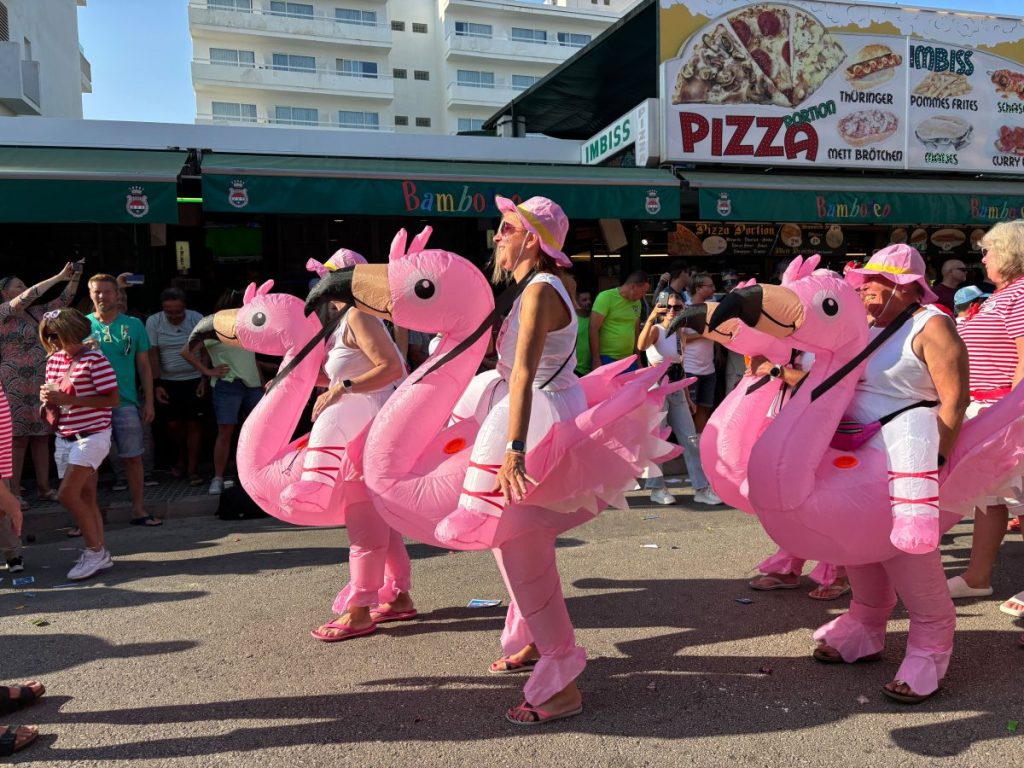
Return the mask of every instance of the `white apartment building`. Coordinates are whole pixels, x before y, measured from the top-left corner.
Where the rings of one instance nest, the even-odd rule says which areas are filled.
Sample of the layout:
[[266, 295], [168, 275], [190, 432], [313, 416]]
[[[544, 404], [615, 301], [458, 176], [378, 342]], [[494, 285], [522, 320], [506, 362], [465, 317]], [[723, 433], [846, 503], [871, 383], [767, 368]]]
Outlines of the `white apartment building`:
[[483, 121], [615, 22], [637, 0], [301, 0], [189, 0], [189, 23], [193, 46], [192, 74], [197, 106], [197, 123], [220, 122], [425, 133], [453, 133], [480, 129]]
[[82, 93], [91, 93], [91, 66], [79, 44], [77, 8], [86, 5], [87, 0], [0, 0], [0, 116], [24, 115], [71, 118], [82, 118]]

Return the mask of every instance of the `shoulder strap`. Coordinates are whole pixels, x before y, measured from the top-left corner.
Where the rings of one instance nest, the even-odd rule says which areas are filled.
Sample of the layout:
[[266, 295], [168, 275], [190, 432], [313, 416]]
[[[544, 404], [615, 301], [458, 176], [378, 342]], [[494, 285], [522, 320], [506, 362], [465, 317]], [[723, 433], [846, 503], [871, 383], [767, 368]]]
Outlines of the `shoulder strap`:
[[907, 322], [920, 307], [916, 302], [909, 306], [876, 336], [867, 345], [863, 350], [812, 391], [811, 400], [814, 401], [842, 380]]
[[558, 376], [575, 353], [575, 347], [574, 347], [558, 368], [538, 389], [542, 389], [548, 385]]

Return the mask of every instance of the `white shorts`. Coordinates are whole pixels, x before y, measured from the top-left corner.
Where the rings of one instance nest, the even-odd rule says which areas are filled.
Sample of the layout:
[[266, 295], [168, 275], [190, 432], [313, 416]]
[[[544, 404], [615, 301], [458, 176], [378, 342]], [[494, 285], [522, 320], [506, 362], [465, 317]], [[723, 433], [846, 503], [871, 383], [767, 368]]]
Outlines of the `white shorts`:
[[109, 452], [111, 440], [111, 428], [76, 439], [64, 437], [58, 434], [55, 441], [55, 461], [59, 478], [63, 479], [68, 465], [88, 467], [96, 470], [107, 456]]
[[[986, 506], [991, 506], [1006, 505], [1009, 509], [1011, 515], [1024, 515], [1024, 500], [1014, 496], [990, 496], [986, 498]], [[992, 401], [979, 401], [971, 400], [965, 414], [965, 420], [973, 418], [978, 415], [984, 410], [994, 404]], [[1018, 486], [1024, 485], [1020, 477], [1014, 484]]]

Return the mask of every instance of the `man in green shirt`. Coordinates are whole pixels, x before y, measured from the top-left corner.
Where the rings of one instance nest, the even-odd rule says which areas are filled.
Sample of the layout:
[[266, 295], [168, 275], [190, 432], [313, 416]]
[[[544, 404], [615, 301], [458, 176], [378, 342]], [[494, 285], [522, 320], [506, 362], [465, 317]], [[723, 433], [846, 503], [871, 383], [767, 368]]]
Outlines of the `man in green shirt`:
[[[112, 410], [112, 438], [125, 468], [125, 473], [132, 501], [132, 525], [159, 526], [161, 522], [145, 512], [143, 499], [144, 475], [142, 456], [144, 451], [143, 436], [143, 423], [152, 422], [154, 415], [153, 380], [148, 353], [150, 342], [145, 328], [139, 319], [120, 313], [118, 305], [118, 286], [115, 278], [107, 274], [96, 274], [88, 282], [89, 292], [95, 311], [88, 316], [92, 327], [92, 337], [113, 368], [118, 382], [120, 405]], [[140, 404], [137, 392], [136, 371], [144, 393], [144, 402]]]
[[576, 310], [578, 326], [576, 350], [577, 365], [574, 372], [579, 376], [585, 375], [591, 371], [591, 356], [589, 330], [591, 310], [593, 303], [592, 293], [587, 290], [579, 290], [576, 294]]
[[650, 283], [646, 273], [637, 271], [630, 274], [621, 286], [600, 292], [592, 307], [589, 331], [592, 365], [605, 364], [628, 357], [636, 352], [636, 341], [642, 313], [642, 299], [649, 289]]

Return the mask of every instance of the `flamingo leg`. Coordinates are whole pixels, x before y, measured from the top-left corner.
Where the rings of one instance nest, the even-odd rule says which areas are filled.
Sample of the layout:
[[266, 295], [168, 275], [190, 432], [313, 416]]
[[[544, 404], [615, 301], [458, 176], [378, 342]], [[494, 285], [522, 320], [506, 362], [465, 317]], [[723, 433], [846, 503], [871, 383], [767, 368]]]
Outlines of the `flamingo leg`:
[[335, 613], [343, 614], [351, 607], [367, 607], [393, 600], [399, 592], [409, 591], [411, 584], [411, 566], [401, 536], [391, 529], [378, 514], [370, 501], [350, 504], [346, 519], [351, 545], [349, 555], [350, 581], [338, 595], [332, 607]]

